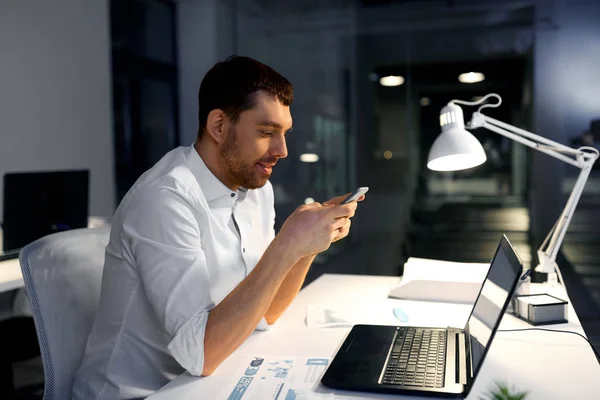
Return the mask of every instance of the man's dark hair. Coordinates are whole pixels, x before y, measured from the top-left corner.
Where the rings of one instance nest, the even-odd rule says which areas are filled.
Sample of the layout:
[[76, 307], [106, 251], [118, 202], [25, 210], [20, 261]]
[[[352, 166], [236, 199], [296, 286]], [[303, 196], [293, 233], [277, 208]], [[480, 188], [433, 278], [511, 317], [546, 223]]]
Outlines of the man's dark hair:
[[249, 57], [231, 56], [226, 59], [214, 65], [205, 76], [201, 83], [198, 95], [198, 113], [199, 123], [198, 138], [202, 137], [207, 122], [208, 114], [215, 109], [222, 109], [234, 124], [243, 111], [250, 109], [254, 106], [255, 91], [264, 90], [276, 96], [276, 99], [284, 105], [289, 106], [293, 101], [293, 88], [291, 83], [272, 68]]

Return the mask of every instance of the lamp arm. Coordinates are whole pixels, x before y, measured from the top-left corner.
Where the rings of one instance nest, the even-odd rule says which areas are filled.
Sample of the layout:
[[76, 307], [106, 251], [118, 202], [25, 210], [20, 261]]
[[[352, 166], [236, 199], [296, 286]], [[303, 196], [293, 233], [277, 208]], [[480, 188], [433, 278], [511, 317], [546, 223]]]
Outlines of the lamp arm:
[[[585, 154], [584, 152], [570, 148], [542, 137], [515, 127], [502, 123], [511, 129], [511, 130], [494, 125], [495, 123], [500, 122], [482, 114], [475, 113], [470, 124], [470, 128], [477, 128], [482, 127], [492, 131], [536, 150], [554, 157], [579, 168], [583, 168], [583, 164], [580, 160], [571, 158], [560, 153], [563, 147], [567, 148], [571, 154], [579, 156]], [[523, 132], [527, 133], [527, 137], [521, 136]], [[540, 145], [540, 141], [545, 144]], [[571, 153], [575, 150], [576, 154]], [[561, 150], [555, 150], [556, 147]]]
[[[589, 152], [571, 148], [543, 137], [510, 125], [476, 112], [473, 116], [470, 126], [474, 128], [482, 127], [561, 160], [581, 169], [575, 185], [561, 214], [550, 232], [538, 250], [539, 264], [535, 271], [550, 273], [559, 271], [555, 260], [590, 173], [593, 165], [599, 155], [598, 150], [586, 148]], [[562, 153], [573, 155], [575, 159], [566, 156]]]
[[565, 206], [556, 224], [546, 248], [540, 247], [539, 251], [541, 251], [548, 256], [551, 260], [555, 260], [565, 235], [583, 191], [595, 160], [592, 158], [586, 162], [585, 166], [581, 170]]
[[483, 120], [489, 124], [492, 124], [509, 131], [529, 139], [534, 142], [544, 144], [555, 149], [571, 154], [582, 154], [583, 152], [572, 148], [544, 137], [508, 124], [480, 113], [476, 113], [472, 116], [474, 120], [478, 118], [483, 118]]

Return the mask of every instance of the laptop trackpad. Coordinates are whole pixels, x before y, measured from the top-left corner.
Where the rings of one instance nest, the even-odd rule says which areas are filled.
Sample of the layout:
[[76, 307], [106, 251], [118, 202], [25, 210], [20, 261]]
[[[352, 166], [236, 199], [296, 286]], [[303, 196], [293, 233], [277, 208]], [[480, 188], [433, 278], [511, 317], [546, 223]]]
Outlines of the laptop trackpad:
[[386, 354], [388, 351], [391, 343], [391, 339], [377, 335], [373, 337], [358, 335], [356, 335], [348, 347], [344, 350], [349, 354], [350, 357], [361, 357], [361, 354], [371, 357], [380, 354]]
[[371, 326], [357, 325], [353, 329], [344, 344], [340, 349], [333, 362], [326, 374], [325, 380], [332, 384], [350, 383], [375, 384], [378, 380], [391, 345], [396, 329], [396, 327], [388, 326]]

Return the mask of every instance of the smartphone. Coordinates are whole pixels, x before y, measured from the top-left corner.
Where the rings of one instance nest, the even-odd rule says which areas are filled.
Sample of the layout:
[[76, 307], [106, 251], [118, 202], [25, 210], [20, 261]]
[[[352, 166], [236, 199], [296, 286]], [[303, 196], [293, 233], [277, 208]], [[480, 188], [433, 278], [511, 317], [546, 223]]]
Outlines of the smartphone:
[[346, 204], [350, 202], [355, 201], [357, 200], [369, 190], [369, 187], [360, 187], [357, 189], [351, 194], [342, 201], [341, 204]]

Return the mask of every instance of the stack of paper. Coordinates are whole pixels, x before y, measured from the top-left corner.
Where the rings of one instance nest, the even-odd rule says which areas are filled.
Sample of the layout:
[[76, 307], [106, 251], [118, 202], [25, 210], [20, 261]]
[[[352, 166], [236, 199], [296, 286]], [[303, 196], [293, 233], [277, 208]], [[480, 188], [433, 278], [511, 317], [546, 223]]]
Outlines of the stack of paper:
[[469, 304], [474, 303], [489, 269], [490, 263], [463, 263], [417, 258], [409, 258], [404, 266], [404, 273], [400, 284], [389, 292], [390, 297], [408, 300], [443, 302]]

